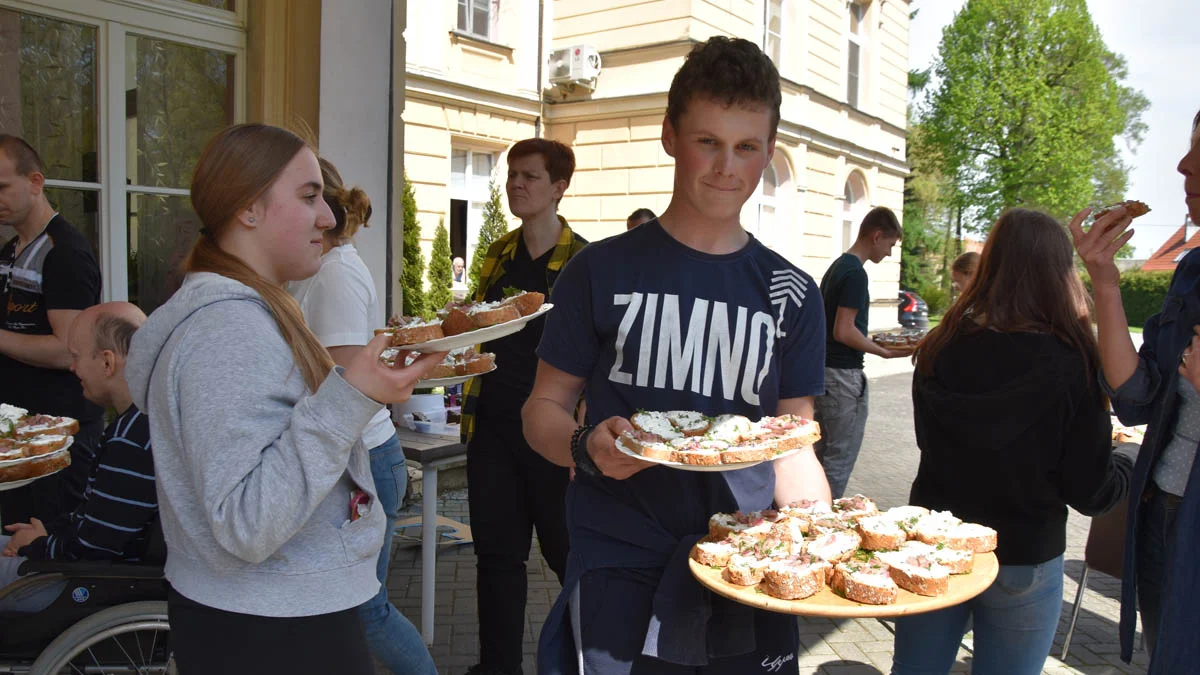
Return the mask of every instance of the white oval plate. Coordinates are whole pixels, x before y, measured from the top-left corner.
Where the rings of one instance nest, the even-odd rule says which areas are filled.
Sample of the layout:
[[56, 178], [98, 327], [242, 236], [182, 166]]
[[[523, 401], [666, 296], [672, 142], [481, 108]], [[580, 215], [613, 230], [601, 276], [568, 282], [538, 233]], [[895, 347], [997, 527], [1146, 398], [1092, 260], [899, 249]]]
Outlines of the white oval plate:
[[502, 323], [470, 331], [456, 335], [440, 338], [417, 344], [398, 346], [397, 348], [405, 351], [430, 352], [449, 351], [454, 349], [476, 345], [510, 335], [519, 331], [530, 321], [544, 314], [554, 307], [552, 303], [544, 303], [541, 307], [532, 314]]
[[644, 461], [659, 464], [677, 469], [699, 472], [720, 472], [736, 470], [751, 467], [766, 461], [773, 461], [796, 453], [800, 448], [787, 451], [767, 460], [711, 465], [694, 465], [659, 459], [645, 457], [625, 447], [619, 437], [615, 444], [619, 451], [631, 457]]
[[424, 380], [420, 380], [415, 387], [419, 388], [426, 388], [451, 386], [465, 382], [475, 377], [493, 372], [497, 367], [493, 364], [492, 368], [484, 372], [445, 378], [437, 378]]

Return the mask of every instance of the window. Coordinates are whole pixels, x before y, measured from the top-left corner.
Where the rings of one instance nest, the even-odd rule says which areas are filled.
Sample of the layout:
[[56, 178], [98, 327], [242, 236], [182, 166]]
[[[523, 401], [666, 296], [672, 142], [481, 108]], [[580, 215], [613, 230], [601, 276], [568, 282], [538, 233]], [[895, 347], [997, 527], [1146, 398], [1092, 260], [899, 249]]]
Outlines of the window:
[[483, 211], [490, 195], [490, 188], [495, 162], [495, 153], [464, 148], [453, 148], [451, 156], [450, 196], [450, 235], [452, 256], [463, 258], [469, 264], [483, 219]]
[[764, 25], [764, 51], [778, 67], [780, 63], [782, 52], [782, 10], [783, 0], [766, 0], [766, 13]]
[[846, 80], [847, 88], [846, 101], [852, 107], [859, 108], [859, 101], [863, 44], [865, 37], [865, 22], [866, 6], [858, 2], [852, 1], [849, 6], [850, 29], [848, 35], [847, 60], [847, 73]]
[[[85, 235], [99, 256], [100, 160], [98, 153], [97, 29], [92, 26], [8, 10], [0, 8], [0, 130], [22, 137], [32, 145], [43, 159], [48, 198], [53, 206]], [[7, 240], [14, 232], [0, 232], [0, 240]]]
[[241, 76], [245, 39], [242, 16], [230, 10], [245, 3], [224, 0], [192, 0], [206, 8], [137, 7], [138, 3], [88, 3], [86, 13], [72, 0], [42, 0], [34, 13], [5, 0], [0, 0], [0, 129], [26, 138], [42, 155], [47, 177], [47, 195], [52, 205], [90, 240], [101, 264], [104, 300], [132, 300], [148, 313], [168, 298], [181, 280], [178, 268], [200, 229], [190, 205], [188, 188], [195, 163], [204, 144], [217, 130], [242, 118]]
[[776, 196], [779, 184], [775, 168], [769, 164], [765, 169], [762, 177], [761, 192], [758, 205], [758, 233], [772, 233], [776, 225], [775, 217], [777, 205]]
[[492, 0], [458, 0], [457, 26], [459, 30], [468, 33], [487, 39], [491, 39], [491, 25], [493, 14]]
[[856, 226], [866, 214], [869, 204], [866, 197], [866, 184], [859, 172], [853, 172], [846, 181], [844, 189], [844, 202], [842, 232], [842, 252], [848, 250], [855, 240], [856, 232]]

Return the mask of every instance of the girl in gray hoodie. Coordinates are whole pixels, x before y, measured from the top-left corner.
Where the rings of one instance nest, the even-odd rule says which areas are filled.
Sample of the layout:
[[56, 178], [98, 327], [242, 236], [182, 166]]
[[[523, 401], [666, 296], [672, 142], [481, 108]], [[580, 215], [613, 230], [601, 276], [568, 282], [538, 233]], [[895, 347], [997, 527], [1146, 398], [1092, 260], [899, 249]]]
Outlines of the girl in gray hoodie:
[[204, 227], [184, 266], [187, 276], [180, 290], [135, 334], [126, 373], [137, 405], [150, 416], [162, 525], [168, 548], [166, 567], [173, 646], [179, 673], [373, 673], [373, 666], [355, 608], [378, 592], [375, 563], [382, 541], [384, 515], [377, 502], [362, 431], [384, 404], [407, 400], [415, 383], [445, 355], [424, 354], [407, 367], [390, 368], [379, 360], [387, 336], [373, 339], [345, 368], [335, 366], [282, 284], [312, 276], [320, 266], [322, 233], [335, 223], [322, 195], [322, 177], [315, 153], [295, 134], [259, 123], [228, 127], [211, 140], [200, 157], [191, 186], [192, 204]]

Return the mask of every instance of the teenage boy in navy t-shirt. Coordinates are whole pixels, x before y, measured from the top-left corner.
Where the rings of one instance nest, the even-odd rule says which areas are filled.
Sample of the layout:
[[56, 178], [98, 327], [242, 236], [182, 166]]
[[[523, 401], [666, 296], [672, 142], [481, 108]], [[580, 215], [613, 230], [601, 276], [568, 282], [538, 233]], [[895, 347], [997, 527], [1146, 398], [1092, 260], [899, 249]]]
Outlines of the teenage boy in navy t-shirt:
[[[660, 673], [796, 673], [799, 641], [794, 617], [753, 610], [708, 593], [687, 571], [688, 549], [707, 532], [707, 520], [714, 512], [761, 509], [802, 499], [829, 499], [829, 486], [811, 449], [740, 471], [709, 473], [683, 471], [641, 461], [617, 452], [614, 442], [636, 410], [697, 410], [707, 414], [736, 413], [752, 418], [787, 413], [813, 418], [813, 397], [823, 392], [824, 312], [815, 281], [745, 232], [738, 216], [773, 155], [781, 98], [778, 73], [769, 58], [750, 41], [716, 37], [694, 48], [671, 84], [662, 138], [665, 151], [675, 159], [674, 192], [662, 217], [585, 248], [567, 264], [553, 291], [553, 304], [538, 351], [540, 363], [533, 391], [523, 410], [524, 431], [532, 448], [556, 464], [577, 469], [566, 499], [571, 546], [564, 589], [542, 631], [538, 660], [539, 672]], [[578, 426], [572, 412], [586, 387], [587, 425]]]

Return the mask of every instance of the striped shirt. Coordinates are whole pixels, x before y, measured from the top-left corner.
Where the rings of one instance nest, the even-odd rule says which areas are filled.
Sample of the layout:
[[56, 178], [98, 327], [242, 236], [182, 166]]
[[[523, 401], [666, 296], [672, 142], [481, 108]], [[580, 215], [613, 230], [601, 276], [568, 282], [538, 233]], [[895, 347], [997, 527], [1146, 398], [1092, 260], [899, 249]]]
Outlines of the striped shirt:
[[20, 550], [19, 554], [35, 560], [53, 559], [70, 560], [115, 560], [138, 561], [146, 543], [146, 531], [158, 513], [154, 468], [150, 440], [148, 417], [132, 405], [105, 429], [90, 473], [82, 504], [68, 516], [46, 525], [48, 535], [35, 540]]

